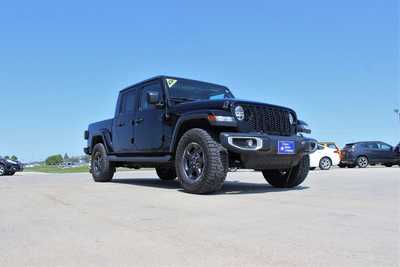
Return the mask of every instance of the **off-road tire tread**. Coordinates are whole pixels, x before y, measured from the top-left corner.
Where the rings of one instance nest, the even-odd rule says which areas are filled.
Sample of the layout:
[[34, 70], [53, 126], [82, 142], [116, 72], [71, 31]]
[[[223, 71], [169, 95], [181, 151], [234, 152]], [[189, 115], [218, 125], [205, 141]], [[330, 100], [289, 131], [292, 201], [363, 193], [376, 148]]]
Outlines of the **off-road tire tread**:
[[[109, 182], [111, 181], [113, 177], [115, 172], [115, 168], [112, 163], [107, 160], [105, 160], [105, 162], [106, 168], [98, 175], [95, 174], [93, 170], [92, 171], [92, 176], [95, 182]], [[105, 148], [103, 144], [101, 143], [99, 143], [95, 145], [92, 152], [92, 157], [94, 156], [98, 149], [103, 154], [101, 155], [107, 157], [107, 153]]]
[[[187, 131], [181, 138], [178, 144], [175, 163], [179, 181], [186, 192], [200, 194], [212, 193], [218, 191], [222, 188], [224, 182], [228, 171], [228, 155], [226, 150], [218, 143], [214, 140], [208, 132], [203, 129], [198, 128], [194, 128]], [[203, 148], [205, 154], [206, 152], [207, 167], [204, 175], [199, 183], [193, 184], [186, 183], [180, 174], [180, 170], [179, 165], [185, 149], [186, 145], [193, 141], [197, 141]]]
[[0, 164], [2, 167], [3, 165], [4, 171], [5, 172], [1, 175], [0, 176], [5, 176], [7, 172], [6, 170], [6, 166], [4, 164]]

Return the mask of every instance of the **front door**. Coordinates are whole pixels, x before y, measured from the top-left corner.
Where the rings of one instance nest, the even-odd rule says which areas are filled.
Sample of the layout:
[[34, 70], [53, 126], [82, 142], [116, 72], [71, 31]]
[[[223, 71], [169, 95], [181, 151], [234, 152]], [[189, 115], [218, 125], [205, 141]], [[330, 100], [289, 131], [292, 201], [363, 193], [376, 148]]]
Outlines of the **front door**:
[[382, 163], [391, 163], [395, 161], [396, 157], [396, 153], [393, 148], [389, 145], [385, 143], [382, 142], [378, 144], [379, 147], [382, 160]]
[[120, 101], [120, 105], [119, 109], [118, 114], [114, 120], [114, 132], [116, 136], [115, 140], [114, 145], [115, 152], [120, 153], [129, 153], [134, 152], [135, 148], [135, 133], [134, 122], [136, 114], [137, 98], [137, 89], [132, 89], [122, 94]]
[[163, 92], [160, 79], [147, 84], [143, 86], [140, 92], [140, 102], [139, 109], [136, 115], [135, 125], [136, 145], [136, 152], [158, 152], [162, 150], [163, 143], [165, 112], [165, 108], [163, 107], [148, 103], [148, 93], [158, 93], [160, 97], [161, 101], [163, 101]]

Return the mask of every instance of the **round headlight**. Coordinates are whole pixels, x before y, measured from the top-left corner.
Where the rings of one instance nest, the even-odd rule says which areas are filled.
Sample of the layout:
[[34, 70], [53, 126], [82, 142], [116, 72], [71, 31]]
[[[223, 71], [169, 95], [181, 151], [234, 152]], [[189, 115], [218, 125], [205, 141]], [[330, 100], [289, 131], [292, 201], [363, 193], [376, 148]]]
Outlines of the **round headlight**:
[[240, 121], [244, 120], [245, 116], [245, 114], [244, 110], [242, 106], [236, 106], [234, 110], [235, 114], [235, 117]]
[[289, 122], [290, 124], [294, 124], [295, 120], [295, 118], [293, 114], [291, 113], [289, 113]]

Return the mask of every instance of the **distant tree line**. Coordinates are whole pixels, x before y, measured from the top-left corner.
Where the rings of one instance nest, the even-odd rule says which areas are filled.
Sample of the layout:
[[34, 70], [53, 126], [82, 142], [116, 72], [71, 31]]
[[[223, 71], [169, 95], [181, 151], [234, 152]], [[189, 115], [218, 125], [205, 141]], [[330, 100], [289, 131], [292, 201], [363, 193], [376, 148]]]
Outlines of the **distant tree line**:
[[59, 165], [65, 163], [78, 163], [82, 160], [86, 162], [90, 161], [89, 160], [89, 156], [86, 155], [84, 156], [70, 157], [66, 152], [63, 157], [61, 154], [52, 155], [46, 158], [45, 163], [47, 165]]
[[[18, 159], [18, 157], [14, 155], [10, 156], [12, 157], [8, 156], [5, 156], [2, 158], [6, 159], [14, 161], [17, 161]], [[0, 155], [0, 157], [1, 159], [2, 157]]]

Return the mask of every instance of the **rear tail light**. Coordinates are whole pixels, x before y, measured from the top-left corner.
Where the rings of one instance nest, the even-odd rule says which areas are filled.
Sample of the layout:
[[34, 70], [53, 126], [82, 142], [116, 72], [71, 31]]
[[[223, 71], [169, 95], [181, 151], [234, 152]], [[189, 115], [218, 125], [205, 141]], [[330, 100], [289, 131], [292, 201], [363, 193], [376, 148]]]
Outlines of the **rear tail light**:
[[337, 149], [333, 152], [339, 154], [340, 154], [340, 150], [338, 149]]

